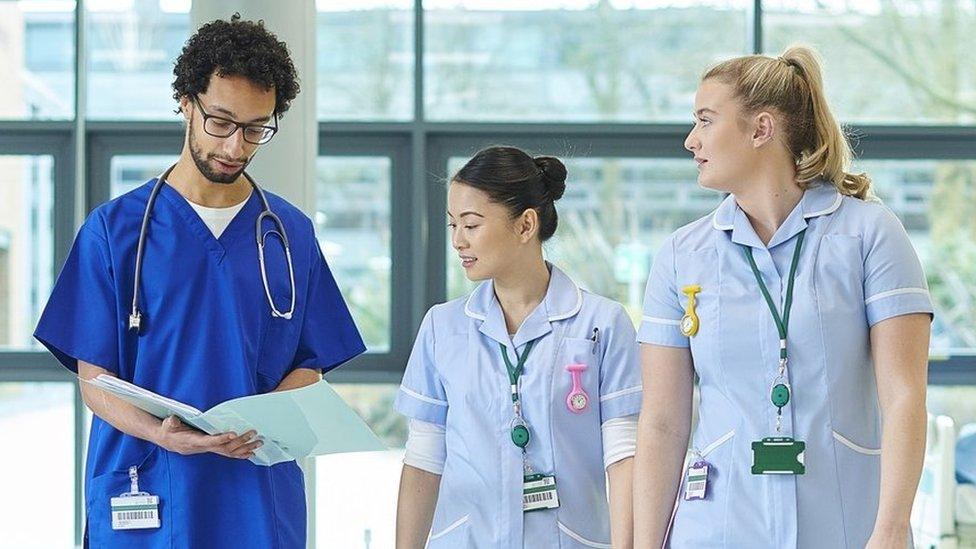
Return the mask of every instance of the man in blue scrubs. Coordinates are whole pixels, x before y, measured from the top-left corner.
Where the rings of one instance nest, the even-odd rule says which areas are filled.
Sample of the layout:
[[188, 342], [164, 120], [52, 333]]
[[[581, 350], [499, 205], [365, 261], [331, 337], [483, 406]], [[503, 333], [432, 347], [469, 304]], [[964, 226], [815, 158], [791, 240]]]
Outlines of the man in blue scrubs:
[[[66, 367], [86, 380], [105, 373], [203, 410], [233, 398], [304, 386], [320, 380], [322, 374], [366, 350], [319, 248], [310, 219], [275, 194], [265, 193], [287, 236], [295, 276], [292, 284], [282, 240], [269, 235], [264, 253], [267, 287], [262, 279], [255, 233], [264, 202], [242, 172], [257, 151], [276, 131], [279, 117], [298, 93], [297, 76], [286, 46], [260, 24], [235, 18], [208, 23], [189, 39], [175, 65], [174, 97], [187, 124], [182, 154], [160, 187], [148, 221], [140, 280], [136, 283], [136, 254], [143, 218], [156, 179], [95, 209], [81, 228], [34, 335]], [[182, 424], [175, 418], [160, 420], [84, 382], [81, 394], [93, 413], [85, 480], [86, 547], [219, 547], [304, 548], [306, 533], [305, 489], [301, 471], [294, 461], [263, 468], [247, 460], [261, 443], [255, 432], [207, 435]], [[112, 499], [130, 492], [134, 476], [139, 490], [158, 497], [159, 526], [125, 529], [113, 524]], [[133, 330], [129, 322], [135, 285], [141, 326]], [[260, 233], [279, 229], [271, 220], [263, 219]], [[288, 311], [294, 295], [292, 318], [272, 315], [273, 310]]]

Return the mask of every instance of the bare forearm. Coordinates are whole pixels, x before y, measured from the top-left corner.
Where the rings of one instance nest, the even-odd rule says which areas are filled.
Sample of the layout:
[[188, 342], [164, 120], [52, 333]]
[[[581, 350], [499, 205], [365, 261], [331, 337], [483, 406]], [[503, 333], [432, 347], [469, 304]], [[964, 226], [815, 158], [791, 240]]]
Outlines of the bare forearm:
[[319, 370], [304, 368], [297, 368], [287, 374], [272, 392], [275, 392], [299, 388], [314, 384], [323, 378]]
[[160, 430], [161, 420], [105, 391], [86, 383], [81, 379], [92, 379], [101, 374], [113, 375], [104, 369], [84, 362], [79, 362], [79, 383], [83, 400], [93, 413], [120, 431], [127, 434], [150, 442], [157, 443], [157, 436]]
[[908, 530], [912, 504], [916, 491], [924, 457], [926, 430], [926, 411], [923, 391], [921, 394], [907, 395], [891, 400], [884, 412], [881, 463], [881, 480], [879, 506], [875, 527], [876, 531], [888, 530], [903, 533]]
[[878, 513], [869, 547], [904, 546], [907, 540], [911, 510], [924, 458], [926, 419], [925, 396], [926, 392], [930, 318], [928, 314], [910, 314], [884, 320], [872, 327], [870, 335], [882, 418], [881, 471]]
[[408, 465], [404, 465], [402, 470], [399, 491], [396, 521], [396, 549], [423, 549], [429, 534], [439, 490], [441, 476]]
[[613, 549], [631, 549], [633, 545], [633, 458], [629, 457], [611, 464], [607, 469], [609, 484], [609, 493], [611, 528], [611, 541]]
[[686, 452], [690, 428], [665, 429], [654, 426], [650, 418], [646, 420], [642, 418], [638, 422], [638, 444], [634, 464], [634, 520], [635, 547], [639, 549], [657, 548], [662, 546], [669, 525], [681, 478], [681, 470]]

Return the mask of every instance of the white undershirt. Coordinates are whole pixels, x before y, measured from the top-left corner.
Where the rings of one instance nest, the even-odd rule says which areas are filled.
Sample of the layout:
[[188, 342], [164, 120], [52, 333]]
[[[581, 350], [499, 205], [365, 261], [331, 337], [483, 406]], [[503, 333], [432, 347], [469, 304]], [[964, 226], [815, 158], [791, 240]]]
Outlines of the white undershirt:
[[250, 196], [238, 204], [222, 208], [215, 208], [203, 206], [187, 200], [188, 203], [212, 232], [215, 238], [219, 238], [230, 223], [243, 208]]
[[[409, 423], [404, 459], [405, 464], [436, 474], [442, 474], [446, 457], [445, 428], [437, 424], [411, 419]], [[604, 462], [605, 469], [617, 461], [636, 455], [637, 415], [629, 415], [608, 420], [601, 425]]]

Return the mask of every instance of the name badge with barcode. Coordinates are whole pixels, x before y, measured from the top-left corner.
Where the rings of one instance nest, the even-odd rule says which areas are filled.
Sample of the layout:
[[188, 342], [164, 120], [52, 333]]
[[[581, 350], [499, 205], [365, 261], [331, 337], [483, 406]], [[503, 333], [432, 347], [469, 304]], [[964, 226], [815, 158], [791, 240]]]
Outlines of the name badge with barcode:
[[112, 522], [112, 530], [125, 530], [159, 528], [160, 524], [159, 509], [158, 511], [159, 500], [158, 496], [148, 495], [127, 495], [111, 498]]
[[523, 512], [559, 508], [559, 503], [555, 478], [553, 475], [534, 474], [524, 476], [523, 489]]
[[686, 482], [686, 487], [684, 500], [705, 499], [707, 488], [708, 464], [703, 462], [697, 462], [689, 467], [687, 471]]

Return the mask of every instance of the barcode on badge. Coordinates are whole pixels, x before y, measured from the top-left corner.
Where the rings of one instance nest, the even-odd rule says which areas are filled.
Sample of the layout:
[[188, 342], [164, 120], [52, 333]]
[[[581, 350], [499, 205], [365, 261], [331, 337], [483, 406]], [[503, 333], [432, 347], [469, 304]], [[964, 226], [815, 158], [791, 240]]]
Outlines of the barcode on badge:
[[539, 492], [541, 493], [527, 494], [524, 495], [524, 503], [536, 503], [544, 501], [548, 501], [553, 499], [553, 492]]

